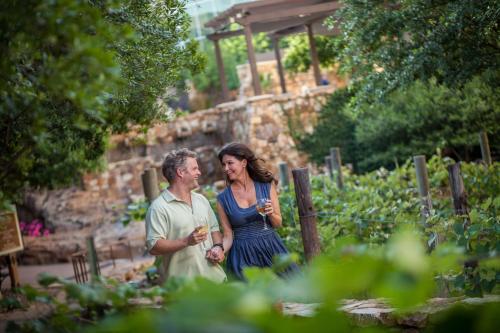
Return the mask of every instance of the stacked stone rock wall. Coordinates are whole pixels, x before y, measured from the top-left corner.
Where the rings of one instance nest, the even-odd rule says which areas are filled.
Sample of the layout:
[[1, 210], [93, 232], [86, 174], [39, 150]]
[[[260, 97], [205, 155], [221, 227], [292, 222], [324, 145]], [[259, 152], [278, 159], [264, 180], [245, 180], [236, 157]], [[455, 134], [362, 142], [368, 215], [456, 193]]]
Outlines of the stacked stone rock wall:
[[232, 102], [219, 105], [215, 108], [186, 115], [164, 124], [157, 124], [144, 133], [140, 131], [132, 131], [126, 134], [112, 137], [111, 142], [112, 148], [107, 153], [108, 166], [106, 172], [86, 175], [83, 181], [83, 186], [87, 191], [100, 193], [103, 198], [121, 203], [128, 202], [143, 194], [142, 190], [141, 175], [144, 170], [151, 167], [157, 168], [159, 181], [165, 181], [161, 175], [161, 165], [166, 154], [170, 151], [182, 148], [187, 148], [197, 153], [203, 175], [201, 182], [205, 184], [209, 184], [223, 176], [216, 157], [217, 151], [227, 142], [236, 141], [249, 142], [249, 122], [247, 108], [244, 102]]
[[83, 182], [84, 190], [99, 194], [105, 202], [126, 203], [142, 195], [141, 173], [147, 168], [156, 166], [161, 181], [161, 165], [165, 154], [174, 149], [187, 148], [197, 152], [202, 172], [201, 184], [210, 184], [224, 177], [217, 158], [217, 152], [224, 144], [234, 141], [246, 143], [261, 157], [265, 159], [272, 170], [276, 173], [278, 162], [285, 161], [292, 167], [304, 166], [307, 162], [306, 156], [297, 151], [288, 125], [291, 116], [295, 122], [303, 124], [302, 131], [311, 132], [318, 112], [333, 88], [329, 86], [312, 89], [308, 94], [302, 95], [285, 94], [277, 95], [263, 95], [249, 98], [243, 101], [222, 104], [212, 109], [196, 112], [167, 123], [156, 125], [143, 134], [139, 131], [113, 137], [111, 141], [113, 148], [108, 151], [107, 156], [109, 163], [106, 171], [99, 174], [85, 175]]
[[[277, 95], [267, 95], [251, 98], [248, 104], [249, 112], [251, 115], [249, 133], [250, 138], [249, 145], [255, 151], [256, 155], [264, 158], [275, 174], [278, 174], [278, 166], [279, 162], [285, 162], [289, 165], [289, 169], [293, 168], [306, 166], [308, 161], [307, 156], [296, 149], [292, 131], [304, 132], [311, 133], [317, 119], [317, 115], [327, 98], [333, 92], [333, 87], [329, 86], [311, 89], [308, 94], [302, 95], [285, 94]], [[290, 128], [289, 123], [300, 124], [300, 127]]]

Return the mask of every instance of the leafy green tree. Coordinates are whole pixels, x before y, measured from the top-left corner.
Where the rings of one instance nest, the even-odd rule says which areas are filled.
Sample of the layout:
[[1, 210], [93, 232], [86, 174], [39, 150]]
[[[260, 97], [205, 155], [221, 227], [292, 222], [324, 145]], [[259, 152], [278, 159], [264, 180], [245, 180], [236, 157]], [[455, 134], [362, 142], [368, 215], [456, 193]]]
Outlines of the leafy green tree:
[[[214, 49], [213, 45], [205, 45], [205, 53], [207, 62], [203, 72], [192, 77], [194, 86], [198, 91], [208, 93], [213, 97], [212, 104], [216, 100], [222, 97], [221, 90], [222, 92], [221, 84], [219, 78], [218, 69], [215, 57]], [[236, 69], [237, 64], [235, 56], [230, 52], [223, 52], [222, 55], [228, 88], [230, 90], [238, 89], [240, 83], [239, 80]]]
[[[499, 103], [497, 98], [499, 71], [499, 45], [498, 22], [500, 7], [497, 1], [433, 1], [423, 0], [389, 1], [370, 0], [364, 1], [346, 0], [343, 7], [326, 24], [343, 32], [338, 43], [340, 71], [350, 75], [357, 89], [346, 110], [355, 116], [357, 151], [363, 151], [358, 160], [359, 170], [369, 170], [382, 166], [394, 165], [394, 159], [403, 160], [416, 153], [432, 154], [439, 147], [451, 151], [454, 158], [467, 160], [478, 155], [477, 131], [488, 130], [493, 150], [498, 151], [498, 124]], [[328, 116], [323, 116], [317, 129], [307, 140], [319, 140], [329, 134], [319, 126], [329, 127], [336, 122], [335, 115], [330, 120]], [[313, 155], [325, 151], [317, 145], [308, 145]], [[350, 122], [346, 121], [345, 128], [351, 128]], [[335, 142], [330, 134], [329, 139]]]
[[167, 87], [183, 87], [184, 81], [182, 73], [186, 70], [195, 73], [201, 71], [205, 64], [205, 59], [202, 54], [198, 52], [198, 43], [188, 38], [191, 20], [185, 9], [186, 0], [165, 0], [161, 1], [147, 0], [129, 0], [119, 2], [118, 9], [106, 11], [106, 18], [113, 24], [131, 26], [135, 38], [119, 39], [114, 43], [113, 47], [117, 52], [125, 84], [115, 95], [113, 99], [111, 118], [113, 126], [120, 130], [126, 130], [129, 122], [147, 125], [152, 120], [166, 118], [162, 114], [163, 110], [156, 105], [156, 100], [163, 96]]
[[384, 103], [366, 104], [361, 107], [357, 120], [356, 133], [356, 140], [359, 146], [365, 153], [359, 156], [359, 164], [362, 170], [369, 170], [384, 166], [391, 166], [396, 158], [401, 161], [417, 154], [432, 155], [438, 147], [448, 151], [456, 160], [470, 160], [474, 147], [478, 158], [478, 132], [483, 130], [489, 133], [491, 149], [497, 154], [500, 150], [500, 143], [497, 139], [500, 135], [500, 75], [489, 73], [475, 78], [460, 89], [453, 89], [432, 80], [427, 84], [417, 81], [409, 87], [399, 89], [389, 95]]
[[0, 202], [14, 199], [25, 186], [45, 186], [52, 187], [74, 181], [84, 171], [97, 167], [106, 147], [106, 142], [110, 133], [126, 129], [129, 124], [147, 124], [162, 117], [162, 111], [154, 104], [166, 88], [177, 84], [182, 69], [197, 70], [203, 63], [197, 51], [196, 45], [188, 40], [188, 19], [182, 1], [147, 1], [143, 0], [113, 1], [52, 1], [42, 0], [20, 1], [6, 0], [0, 4], [0, 106], [0, 183]]
[[343, 162], [353, 163], [357, 171], [369, 171], [383, 166], [393, 168], [396, 160], [403, 161], [417, 154], [433, 155], [437, 148], [456, 159], [468, 161], [479, 156], [479, 146], [478, 131], [485, 131], [489, 134], [491, 150], [494, 156], [500, 153], [500, 143], [497, 139], [500, 135], [500, 92], [498, 72], [489, 72], [476, 77], [462, 88], [450, 88], [433, 80], [428, 83], [417, 81], [411, 85], [397, 90], [387, 95], [385, 101], [372, 104], [364, 103], [354, 113], [353, 109], [356, 93], [355, 87], [335, 91], [321, 111], [314, 133], [298, 136], [298, 148], [309, 154], [317, 164], [322, 164], [329, 148], [335, 146], [341, 147]]
[[426, 81], [432, 78], [450, 87], [460, 87], [472, 78], [489, 69], [498, 70], [500, 49], [498, 27], [500, 8], [499, 2], [494, 0], [475, 1], [471, 0], [458, 1], [446, 0], [437, 1], [421, 0], [392, 0], [388, 1], [374, 0], [345, 0], [343, 6], [328, 23], [331, 28], [338, 27], [342, 32], [341, 36], [343, 40], [339, 58], [344, 70], [352, 73], [354, 78], [363, 82], [357, 95], [359, 102], [378, 100], [388, 92], [403, 86], [412, 84], [416, 79]]
[[[234, 37], [225, 39], [221, 42], [224, 53], [225, 51], [234, 55], [236, 63], [240, 64], [244, 63], [248, 61], [247, 52], [247, 48], [246, 43], [245, 36], [242, 35]], [[255, 52], [258, 53], [269, 51], [272, 47], [271, 42], [267, 34], [263, 33], [259, 33], [254, 35], [252, 39]]]
[[354, 115], [349, 108], [350, 103], [355, 93], [354, 88], [343, 88], [335, 91], [323, 107], [316, 126], [313, 133], [299, 136], [298, 141], [298, 148], [303, 151], [309, 153], [312, 160], [319, 164], [323, 164], [325, 156], [329, 154], [330, 147], [340, 147], [342, 152], [342, 158], [343, 162], [356, 164], [358, 151], [355, 139], [355, 135], [356, 121]]
[[[295, 35], [285, 38], [286, 42], [286, 54], [283, 61], [285, 69], [293, 73], [304, 72], [308, 71], [312, 63], [310, 53], [310, 48], [308, 38], [305, 34]], [[319, 62], [322, 67], [328, 67], [333, 65], [336, 63], [338, 55], [338, 49], [342, 46], [338, 45], [343, 41], [340, 38], [336, 37], [316, 35], [315, 38]]]

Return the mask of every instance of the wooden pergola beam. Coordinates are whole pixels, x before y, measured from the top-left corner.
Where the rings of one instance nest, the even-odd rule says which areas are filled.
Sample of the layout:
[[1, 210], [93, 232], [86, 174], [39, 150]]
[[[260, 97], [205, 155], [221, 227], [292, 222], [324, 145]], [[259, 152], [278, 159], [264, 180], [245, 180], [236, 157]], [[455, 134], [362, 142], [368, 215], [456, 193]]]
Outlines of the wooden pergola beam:
[[290, 8], [278, 12], [274, 11], [268, 11], [258, 14], [253, 14], [245, 16], [241, 18], [235, 18], [236, 22], [242, 25], [246, 25], [257, 22], [265, 22], [278, 21], [288, 17], [294, 17], [292, 16], [303, 17], [309, 15], [314, 14], [337, 10], [343, 5], [337, 2], [329, 2], [315, 5], [306, 6]]
[[296, 3], [300, 3], [304, 0], [261, 0], [259, 1], [255, 1], [244, 3], [237, 4], [219, 14], [219, 15], [205, 24], [205, 27], [213, 28], [214, 29], [218, 29], [229, 24], [232, 18], [245, 15], [247, 13], [252, 12], [256, 8], [263, 8], [268, 11], [269, 7], [278, 6], [288, 5]]
[[222, 39], [229, 38], [237, 36], [244, 35], [244, 29], [240, 29], [240, 30], [231, 31], [217, 32], [207, 35], [207, 39], [214, 41]]

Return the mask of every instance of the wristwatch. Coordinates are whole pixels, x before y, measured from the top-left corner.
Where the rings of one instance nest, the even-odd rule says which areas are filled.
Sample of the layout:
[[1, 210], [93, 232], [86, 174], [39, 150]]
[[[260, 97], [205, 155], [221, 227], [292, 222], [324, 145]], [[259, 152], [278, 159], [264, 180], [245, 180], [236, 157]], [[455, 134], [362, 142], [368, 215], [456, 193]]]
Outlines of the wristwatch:
[[225, 251], [224, 248], [224, 247], [222, 243], [216, 243], [214, 244], [213, 244], [212, 248], [217, 247], [219, 247], [223, 250], [221, 251]]

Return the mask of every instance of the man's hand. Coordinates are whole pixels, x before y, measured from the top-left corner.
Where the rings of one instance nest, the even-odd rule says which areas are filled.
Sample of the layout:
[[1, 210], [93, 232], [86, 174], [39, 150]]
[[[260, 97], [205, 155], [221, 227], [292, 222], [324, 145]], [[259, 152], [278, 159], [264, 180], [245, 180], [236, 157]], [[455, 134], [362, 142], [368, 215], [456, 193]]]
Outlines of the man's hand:
[[225, 258], [224, 251], [219, 246], [215, 246], [206, 252], [206, 257], [210, 262], [214, 264], [221, 263], [224, 259]]
[[199, 230], [204, 228], [201, 226], [197, 227], [196, 227], [194, 231], [187, 237], [187, 242], [188, 246], [191, 246], [199, 244], [199, 243], [204, 241], [207, 239], [208, 233], [206, 232], [199, 232], [201, 231]]

